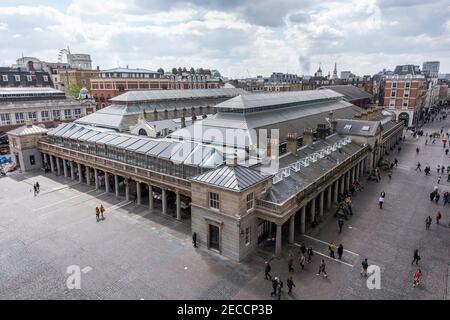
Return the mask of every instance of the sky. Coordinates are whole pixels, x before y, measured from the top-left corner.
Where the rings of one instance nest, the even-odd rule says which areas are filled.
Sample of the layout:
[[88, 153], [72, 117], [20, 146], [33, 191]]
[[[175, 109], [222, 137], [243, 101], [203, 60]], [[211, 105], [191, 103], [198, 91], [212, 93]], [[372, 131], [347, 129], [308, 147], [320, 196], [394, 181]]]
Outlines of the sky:
[[300, 74], [313, 74], [320, 64], [325, 74], [332, 72], [336, 61], [338, 72], [349, 70], [358, 75], [374, 74], [384, 68], [393, 70], [396, 64], [416, 64], [422, 66], [423, 61], [441, 61], [440, 73], [450, 73], [450, 2], [446, 0], [351, 0], [341, 1], [289, 0], [193, 0], [189, 1], [169, 0], [58, 0], [24, 1], [0, 0], [0, 66], [9, 66], [22, 56], [33, 56], [45, 61], [57, 61], [59, 51], [69, 46], [72, 53], [91, 53], [93, 65], [105, 69], [117, 67], [144, 68], [155, 70], [161, 67], [166, 71], [174, 67], [186, 67], [218, 69], [223, 75], [232, 78], [262, 75], [267, 76], [274, 72], [286, 72]]

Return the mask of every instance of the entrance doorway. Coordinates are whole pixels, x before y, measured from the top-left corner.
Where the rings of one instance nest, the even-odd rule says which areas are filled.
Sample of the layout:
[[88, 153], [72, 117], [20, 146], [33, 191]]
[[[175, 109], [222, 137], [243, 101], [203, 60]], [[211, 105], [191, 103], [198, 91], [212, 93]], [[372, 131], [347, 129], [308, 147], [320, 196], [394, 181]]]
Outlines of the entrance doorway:
[[219, 227], [211, 224], [209, 226], [209, 247], [210, 249], [214, 249], [220, 251], [219, 234]]

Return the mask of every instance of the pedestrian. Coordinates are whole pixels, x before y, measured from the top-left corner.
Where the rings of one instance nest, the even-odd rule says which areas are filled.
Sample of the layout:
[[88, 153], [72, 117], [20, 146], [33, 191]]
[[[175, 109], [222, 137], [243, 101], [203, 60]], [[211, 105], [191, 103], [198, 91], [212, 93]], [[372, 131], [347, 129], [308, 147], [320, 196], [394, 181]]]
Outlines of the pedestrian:
[[394, 160], [395, 167], [399, 166], [398, 165], [398, 161], [396, 157]]
[[292, 276], [287, 279], [287, 283], [286, 283], [289, 290], [288, 289], [288, 294], [291, 294], [292, 292], [292, 288], [295, 287], [295, 284], [293, 283]]
[[434, 198], [436, 203], [437, 204], [438, 204], [440, 197], [440, 195], [437, 191]]
[[324, 277], [327, 278], [326, 267], [326, 265], [324, 259], [322, 259], [320, 264], [318, 273], [315, 275], [320, 276], [323, 272]]
[[444, 174], [445, 166], [443, 165], [441, 165], [441, 174]]
[[440, 212], [439, 210], [436, 215], [436, 223], [439, 224], [439, 222], [442, 217], [441, 213]]
[[338, 255], [338, 259], [341, 260], [342, 260], [342, 256], [343, 254], [344, 248], [342, 244], [340, 244], [337, 250]]
[[300, 247], [300, 251], [302, 255], [305, 255], [306, 249], [307, 251], [305, 244], [303, 243], [301, 243]]
[[429, 215], [426, 219], [426, 228], [427, 230], [430, 229], [430, 228], [432, 221], [431, 215], [430, 217]]
[[278, 278], [276, 277], [275, 276], [272, 280], [272, 284], [273, 292], [271, 294], [272, 298], [273, 297], [275, 296], [277, 292], [278, 282]]
[[416, 150], [416, 154], [418, 154], [420, 150], [419, 149], [417, 146]]
[[272, 278], [272, 277], [270, 273], [271, 269], [271, 267], [268, 261], [266, 261], [265, 264], [265, 280], [273, 279]]
[[197, 235], [195, 231], [192, 236], [192, 241], [194, 249], [195, 248], [197, 248]]
[[95, 210], [96, 210], [96, 221], [99, 222], [100, 218], [99, 219], [100, 214], [100, 210], [97, 206]]
[[36, 181], [36, 185], [37, 193], [41, 192], [40, 191], [40, 186], [38, 181]]
[[419, 283], [421, 279], [422, 273], [420, 268], [414, 273], [413, 278], [413, 287], [417, 287], [415, 286], [419, 285]]
[[340, 233], [342, 232], [342, 228], [344, 224], [344, 220], [341, 216], [338, 220], [339, 232]]
[[278, 278], [277, 293], [276, 291], [277, 299], [280, 300], [281, 300], [281, 296], [282, 292], [283, 283], [280, 278], [279, 280]]
[[448, 155], [449, 151], [448, 147], [445, 151], [445, 154]]
[[381, 210], [384, 202], [384, 197], [380, 196], [379, 199], [379, 207]]
[[288, 261], [288, 272], [290, 272], [294, 271], [293, 264], [293, 258], [292, 254], [289, 254]]
[[306, 258], [305, 259], [305, 255], [301, 255], [300, 260], [300, 265], [302, 270], [304, 270]]
[[134, 198], [133, 202], [136, 203], [137, 201], [137, 192], [134, 192]]
[[384, 189], [380, 194], [381, 197], [384, 198], [385, 198], [386, 194], [384, 191]]
[[438, 178], [437, 183], [440, 184], [441, 179], [441, 175], [439, 175]]
[[437, 165], [437, 173], [439, 174], [440, 169], [440, 165]]
[[391, 180], [392, 176], [392, 171], [391, 169], [388, 173], [389, 182]]
[[105, 209], [101, 203], [100, 209], [99, 207], [100, 211], [102, 221], [103, 220], [105, 219], [104, 216]]
[[314, 255], [313, 248], [311, 247], [310, 246], [307, 250], [308, 259], [307, 262], [310, 263], [311, 261], [312, 256]]
[[37, 188], [35, 183], [33, 186], [34, 192], [34, 196], [38, 195], [37, 194]]
[[413, 260], [411, 264], [413, 264], [415, 262], [417, 266], [418, 264], [418, 263], [421, 258], [418, 252], [418, 249], [415, 249], [414, 251]]
[[335, 253], [336, 247], [334, 243], [332, 242], [330, 242], [328, 247], [329, 253], [331, 258], [335, 259]]
[[367, 277], [368, 262], [366, 257], [362, 263], [362, 270], [360, 274], [363, 276]]
[[417, 170], [422, 171], [421, 169], [421, 165], [419, 161], [416, 167], [416, 172]]

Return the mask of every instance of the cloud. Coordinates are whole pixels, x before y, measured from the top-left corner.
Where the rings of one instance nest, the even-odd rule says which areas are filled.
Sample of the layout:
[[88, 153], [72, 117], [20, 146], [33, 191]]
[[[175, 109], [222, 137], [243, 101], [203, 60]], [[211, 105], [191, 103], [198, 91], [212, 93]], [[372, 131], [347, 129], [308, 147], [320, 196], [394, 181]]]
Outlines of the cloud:
[[450, 37], [450, 8], [446, 0], [416, 1], [355, 0], [351, 1], [254, 0], [242, 1], [235, 0], [221, 1], [208, 0], [174, 1], [160, 0], [111, 0], [106, 6], [104, 1], [94, 0], [68, 0], [64, 2], [41, 1], [41, 5], [8, 6], [0, 3], [0, 30], [3, 40], [1, 54], [3, 63], [12, 63], [22, 53], [51, 61], [56, 60], [60, 49], [70, 46], [72, 52], [91, 53], [95, 65], [105, 68], [126, 65], [156, 69], [161, 66], [166, 70], [176, 66], [216, 68], [227, 76], [269, 75], [272, 71], [303, 73], [313, 73], [320, 62], [325, 74], [332, 70], [336, 60], [339, 70], [348, 69], [358, 74], [373, 74], [383, 67], [391, 69], [397, 64], [406, 63], [422, 64], [423, 60], [434, 59], [441, 61], [441, 69], [450, 71]]

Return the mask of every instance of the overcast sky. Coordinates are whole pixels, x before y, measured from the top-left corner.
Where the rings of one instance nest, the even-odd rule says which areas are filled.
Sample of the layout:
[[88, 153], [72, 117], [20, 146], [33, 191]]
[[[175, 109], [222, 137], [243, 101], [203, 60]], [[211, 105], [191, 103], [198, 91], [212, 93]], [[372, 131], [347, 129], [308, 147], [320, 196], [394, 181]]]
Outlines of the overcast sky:
[[359, 0], [347, 1], [281, 0], [249, 0], [245, 1], [229, 0], [195, 0], [189, 1], [167, 0], [58, 0], [24, 1], [0, 0], [0, 65], [11, 65], [20, 55], [34, 56], [47, 61], [57, 61], [59, 50], [69, 46], [72, 53], [90, 53], [95, 66], [99, 65], [103, 69], [119, 66], [140, 67], [155, 70], [160, 66], [167, 70], [175, 66], [215, 68], [228, 77], [243, 77], [259, 75], [270, 75], [273, 71], [306, 74], [315, 72], [320, 62], [325, 73], [331, 72], [336, 61], [338, 66], [338, 71], [349, 70], [359, 75], [376, 73], [383, 68], [392, 69], [398, 64], [412, 63], [421, 65], [425, 60], [441, 60], [441, 72], [450, 73], [450, 2], [446, 0]]

